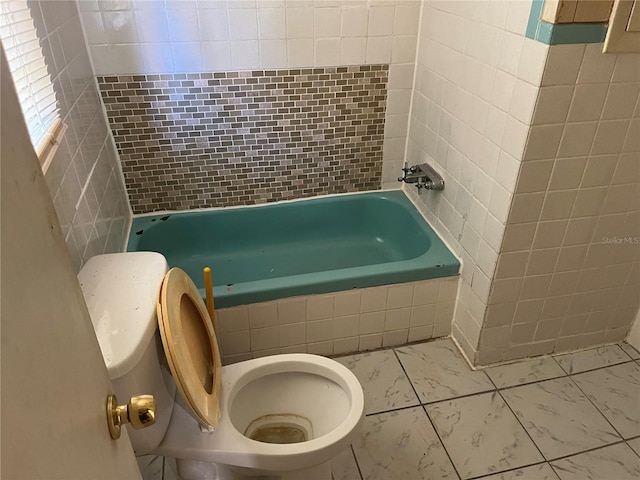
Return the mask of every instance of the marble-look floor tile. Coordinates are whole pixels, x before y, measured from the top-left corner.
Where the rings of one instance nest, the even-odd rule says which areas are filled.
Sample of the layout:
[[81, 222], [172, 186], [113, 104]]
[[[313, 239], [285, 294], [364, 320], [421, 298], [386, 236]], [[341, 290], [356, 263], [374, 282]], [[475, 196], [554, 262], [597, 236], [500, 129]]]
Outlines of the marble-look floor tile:
[[545, 460], [497, 391], [488, 393], [450, 400], [426, 406], [427, 411], [459, 474], [464, 479], [512, 469], [539, 462]]
[[545, 463], [536, 465], [484, 477], [483, 480], [558, 480], [558, 477], [549, 464]]
[[589, 400], [569, 378], [564, 377], [538, 383], [511, 388], [501, 392], [506, 401], [516, 414], [538, 447], [548, 460], [558, 458], [615, 442], [620, 438], [602, 415]]
[[458, 479], [457, 475], [424, 410], [420, 406], [397, 411], [373, 415], [366, 417], [359, 441], [353, 442], [354, 452], [364, 480], [423, 480]]
[[598, 480], [602, 479], [633, 480], [640, 478], [640, 459], [626, 443], [618, 444], [594, 450], [552, 462], [551, 464], [561, 480], [585, 480], [589, 479]]
[[163, 476], [163, 480], [180, 480], [177, 474], [177, 467], [175, 458], [165, 457], [164, 460]]
[[630, 440], [627, 440], [628, 445], [640, 456], [640, 437]]
[[332, 480], [361, 480], [361, 478], [355, 459], [351, 446], [347, 448], [333, 459], [330, 461]]
[[419, 396], [421, 403], [430, 403], [467, 395], [493, 390], [494, 386], [484, 372], [471, 370], [450, 338], [417, 345], [409, 346], [396, 349], [398, 356]]
[[592, 401], [624, 438], [630, 438], [640, 435], [640, 366], [633, 362], [627, 363], [572, 376], [573, 379], [582, 390]]
[[414, 391], [392, 349], [375, 352], [358, 354], [334, 359], [353, 371], [363, 387], [365, 397], [365, 414], [376, 413], [419, 404]]
[[577, 352], [573, 353], [555, 356], [556, 360], [567, 374], [573, 374], [626, 362], [631, 359], [617, 344]]
[[144, 455], [136, 458], [141, 475], [144, 480], [162, 480], [163, 464], [163, 457], [159, 456], [151, 455]]
[[627, 343], [623, 343], [619, 345], [621, 346], [621, 347], [632, 359], [636, 360], [640, 359], [640, 352], [631, 345]]
[[503, 388], [550, 379], [566, 375], [562, 369], [552, 357], [544, 357], [510, 364], [488, 368], [484, 370], [498, 388]]

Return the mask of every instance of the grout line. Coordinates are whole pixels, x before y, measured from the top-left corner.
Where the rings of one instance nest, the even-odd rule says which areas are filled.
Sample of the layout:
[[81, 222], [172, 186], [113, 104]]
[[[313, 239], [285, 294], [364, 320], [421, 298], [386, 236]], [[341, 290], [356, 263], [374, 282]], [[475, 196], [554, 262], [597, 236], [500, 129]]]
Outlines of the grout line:
[[518, 467], [507, 470], [503, 470], [489, 473], [475, 477], [471, 477], [467, 480], [478, 480], [492, 476], [497, 474], [501, 474], [505, 473], [512, 472], [526, 468], [545, 464], [549, 465], [549, 466], [558, 480], [560, 480], [552, 466], [546, 461], [532, 463], [532, 464], [523, 465]]
[[594, 447], [584, 450], [559, 457], [548, 460], [548, 463], [554, 462], [565, 459], [585, 453], [593, 452], [594, 451], [605, 448], [626, 443], [627, 440], [621, 439], [617, 441], [612, 443], [611, 443]]
[[355, 451], [352, 444], [349, 445], [355, 464], [358, 471], [359, 477], [360, 475], [360, 480], [364, 480], [364, 477], [362, 473], [361, 468], [357, 459], [357, 456], [355, 455]]
[[625, 439], [625, 442], [630, 449], [640, 458], [640, 452], [638, 452], [629, 445], [629, 441], [632, 440], [640, 438], [640, 437], [636, 437], [629, 439]]
[[[435, 434], [437, 435], [438, 440], [449, 460], [451, 465], [459, 479], [463, 479], [459, 472], [448, 451], [436, 427], [428, 413], [424, 405], [419, 405], [422, 409], [431, 425]], [[414, 386], [404, 366], [400, 360], [395, 348], [393, 350], [394, 355], [408, 380], [410, 385], [413, 390], [419, 403], [420, 402], [420, 398], [417, 391]]]
[[463, 478], [460, 474], [457, 468], [440, 435], [432, 419], [429, 414], [424, 405], [421, 406], [434, 431], [440, 443], [452, 466], [458, 477], [458, 478], [462, 479]]
[[521, 420], [503, 396], [501, 392], [498, 389], [498, 393], [503, 401], [525, 433], [545, 461], [549, 461], [548, 460], [532, 437], [527, 429], [523, 424]]
[[482, 395], [496, 392], [498, 391], [497, 387], [492, 389], [484, 390], [473, 393], [456, 396], [438, 400], [421, 403], [421, 405], [426, 406], [432, 405], [449, 401], [464, 399], [478, 395]]
[[635, 361], [636, 360], [631, 359], [629, 360], [625, 360], [618, 363], [607, 364], [607, 365], [602, 366], [576, 372], [567, 373], [567, 376], [583, 374], [584, 373], [592, 372], [598, 370], [628, 363]]
[[421, 407], [421, 402], [420, 404], [418, 399], [418, 403], [414, 405], [408, 405], [395, 408], [393, 408], [386, 410], [377, 411], [365, 414], [365, 417], [368, 417], [376, 415], [391, 413], [393, 412], [407, 410], [413, 408], [417, 408]]
[[616, 434], [624, 441], [624, 437], [605, 415], [595, 403], [589, 396], [570, 375], [569, 380], [589, 402], [596, 410], [606, 421], [613, 429]]
[[[513, 416], [537, 450], [540, 454], [542, 458], [546, 461], [546, 457], [540, 449], [540, 448], [531, 436], [529, 432], [520, 419], [506, 400], [502, 394], [499, 388], [496, 386], [498, 394]], [[487, 376], [491, 382], [495, 387], [495, 383], [487, 373]], [[561, 368], [562, 372], [564, 370]]]

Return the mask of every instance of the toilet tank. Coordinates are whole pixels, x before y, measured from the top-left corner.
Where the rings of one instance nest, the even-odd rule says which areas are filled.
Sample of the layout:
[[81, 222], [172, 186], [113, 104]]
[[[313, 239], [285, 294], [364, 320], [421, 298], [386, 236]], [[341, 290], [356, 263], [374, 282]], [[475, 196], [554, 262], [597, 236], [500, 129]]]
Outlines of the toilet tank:
[[166, 259], [160, 254], [153, 252], [135, 252], [100, 255], [93, 257], [85, 264], [78, 276], [92, 322], [114, 390], [120, 404], [127, 403], [132, 395], [153, 394], [156, 401], [156, 424], [140, 430], [133, 430], [129, 424], [127, 428], [135, 453], [141, 455], [152, 452], [164, 437], [172, 412], [176, 387], [166, 362], [157, 324], [156, 308], [161, 282], [168, 269]]

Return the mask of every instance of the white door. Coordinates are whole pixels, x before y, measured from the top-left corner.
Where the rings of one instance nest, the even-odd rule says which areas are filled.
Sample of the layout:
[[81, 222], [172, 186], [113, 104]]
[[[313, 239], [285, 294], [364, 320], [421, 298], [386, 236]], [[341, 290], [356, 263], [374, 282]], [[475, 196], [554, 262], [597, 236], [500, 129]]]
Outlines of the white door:
[[105, 410], [106, 398], [112, 389], [84, 301], [38, 161], [32, 148], [21, 114], [2, 47], [0, 69], [1, 109], [0, 123], [1, 237], [0, 277], [1, 297], [1, 458], [0, 475], [3, 480], [16, 479], [106, 480], [141, 479], [126, 431], [117, 442], [109, 437]]

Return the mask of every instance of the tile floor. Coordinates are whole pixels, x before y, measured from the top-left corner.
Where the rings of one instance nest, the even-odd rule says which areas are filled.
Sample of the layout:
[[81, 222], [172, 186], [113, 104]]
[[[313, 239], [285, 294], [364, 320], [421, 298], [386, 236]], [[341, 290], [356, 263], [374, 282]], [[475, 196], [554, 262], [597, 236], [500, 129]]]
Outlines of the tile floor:
[[[628, 344], [606, 346], [575, 353], [534, 359], [478, 371], [470, 370], [451, 340], [441, 339], [420, 344], [335, 358], [354, 372], [364, 388], [366, 417], [359, 440], [332, 462], [333, 480], [363, 480], [476, 479], [497, 480], [526, 479], [581, 480], [586, 479], [619, 480], [640, 478], [640, 354]], [[144, 480], [178, 480], [171, 459], [148, 456], [138, 459]]]

